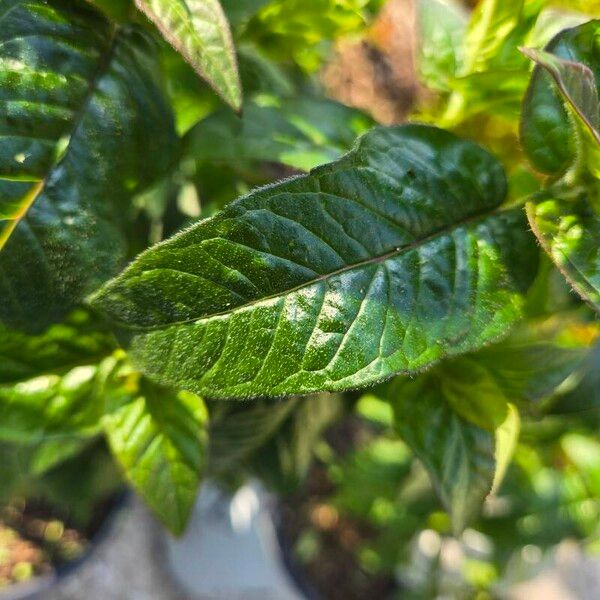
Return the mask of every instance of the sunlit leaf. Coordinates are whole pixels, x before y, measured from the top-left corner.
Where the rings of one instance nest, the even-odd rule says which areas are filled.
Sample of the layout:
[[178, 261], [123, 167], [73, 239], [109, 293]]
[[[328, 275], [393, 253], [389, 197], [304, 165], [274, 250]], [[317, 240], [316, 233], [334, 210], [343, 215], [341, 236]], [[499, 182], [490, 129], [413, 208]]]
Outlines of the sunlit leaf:
[[203, 401], [193, 394], [167, 389], [142, 381], [138, 389], [132, 389], [126, 384], [109, 392], [110, 403], [103, 422], [110, 447], [127, 478], [164, 524], [176, 534], [183, 533], [195, 502], [206, 458], [207, 428], [207, 413]]
[[164, 37], [216, 91], [229, 104], [236, 110], [241, 107], [242, 94], [237, 67], [236, 57], [228, 22], [218, 0], [135, 0], [136, 5], [157, 27]]
[[399, 372], [416, 372], [445, 357], [470, 351], [503, 334], [520, 316], [524, 292], [536, 271], [536, 251], [521, 210], [501, 210], [507, 187], [500, 164], [479, 147], [436, 128], [415, 125], [371, 130], [344, 158], [299, 177], [261, 189], [229, 205], [224, 211], [141, 255], [127, 270], [98, 294], [93, 303], [129, 332], [132, 360], [153, 379], [214, 397], [248, 397], [286, 395], [326, 390], [337, 391], [373, 383]]

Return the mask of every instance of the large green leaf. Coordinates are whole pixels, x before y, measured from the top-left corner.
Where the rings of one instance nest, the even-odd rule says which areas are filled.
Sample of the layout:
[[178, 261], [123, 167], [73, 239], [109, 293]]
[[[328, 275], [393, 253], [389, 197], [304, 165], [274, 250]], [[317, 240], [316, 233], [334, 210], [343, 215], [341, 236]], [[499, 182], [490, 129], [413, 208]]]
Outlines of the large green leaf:
[[[210, 116], [194, 127], [187, 136], [188, 154], [196, 160], [222, 161], [233, 164], [249, 161], [272, 161], [303, 170], [307, 170], [337, 158], [351, 147], [357, 135], [363, 134], [371, 123], [368, 117], [357, 111], [332, 101], [307, 97], [283, 99], [268, 95], [261, 95], [244, 105], [243, 117], [238, 117], [230, 111], [221, 111]], [[214, 139], [219, 139], [219, 144], [215, 146]]]
[[62, 317], [81, 299], [118, 270], [124, 251], [124, 240], [117, 223], [123, 220], [129, 196], [166, 170], [175, 142], [171, 114], [160, 90], [153, 46], [138, 30], [118, 29], [82, 3], [63, 0], [48, 2], [24, 0], [0, 3], [0, 103], [2, 107], [0, 150], [0, 322], [36, 332]]
[[336, 391], [366, 385], [398, 373], [421, 370], [444, 357], [469, 351], [503, 334], [520, 316], [524, 292], [535, 272], [537, 251], [520, 210], [501, 210], [507, 187], [501, 166], [480, 147], [435, 128], [415, 125], [371, 130], [344, 158], [302, 176], [259, 190], [235, 202], [213, 218], [204, 221], [140, 256], [125, 272], [100, 291], [93, 303], [120, 325], [130, 329], [132, 359], [149, 377], [213, 397], [244, 397], [293, 394], [321, 390]]
[[597, 42], [600, 21], [595, 20], [559, 33], [548, 45], [545, 53], [532, 54], [539, 64], [535, 67], [522, 111], [521, 130], [522, 144], [534, 166], [542, 172], [554, 175], [562, 174], [576, 161], [578, 150], [579, 128], [573, 114], [583, 121], [590, 134], [598, 143], [598, 87], [600, 83], [600, 56]]
[[122, 386], [109, 392], [109, 402], [103, 422], [111, 450], [131, 483], [165, 525], [178, 535], [184, 531], [195, 501], [205, 460], [205, 449], [207, 441], [207, 413], [203, 401], [193, 394], [171, 390], [142, 381], [136, 390], [135, 374], [129, 374]]
[[242, 92], [237, 67], [236, 57], [228, 22], [218, 0], [135, 0], [137, 7], [154, 23], [165, 38], [215, 90], [227, 102], [236, 110], [241, 108]]
[[393, 405], [397, 431], [420, 459], [428, 471], [442, 502], [450, 514], [454, 529], [459, 532], [478, 514], [485, 499], [501, 482], [514, 451], [520, 427], [519, 415], [494, 381], [481, 369], [472, 369], [473, 365], [458, 362], [450, 370], [422, 376], [416, 380], [398, 379], [391, 384], [387, 394]]
[[554, 198], [549, 194], [528, 203], [527, 212], [532, 229], [547, 253], [552, 259], [575, 290], [598, 311], [600, 311], [600, 218], [586, 197], [576, 200], [563, 200]]

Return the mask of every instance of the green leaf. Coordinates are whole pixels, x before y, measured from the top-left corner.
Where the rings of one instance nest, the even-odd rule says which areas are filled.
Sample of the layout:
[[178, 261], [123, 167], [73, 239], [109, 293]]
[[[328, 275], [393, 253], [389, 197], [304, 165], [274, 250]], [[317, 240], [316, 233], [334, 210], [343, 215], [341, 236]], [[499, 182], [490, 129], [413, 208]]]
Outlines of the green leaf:
[[[600, 71], [597, 43], [600, 21], [595, 20], [559, 33], [550, 43], [544, 53], [528, 52], [539, 64], [535, 67], [523, 106], [521, 125], [521, 138], [523, 146], [535, 168], [542, 172], [554, 175], [562, 174], [577, 161], [578, 155], [579, 130], [586, 131], [598, 144], [598, 90]], [[583, 128], [577, 125], [577, 121], [583, 124]]]
[[134, 8], [132, 0], [87, 0], [93, 5], [106, 14], [109, 18], [118, 22], [124, 22], [131, 18]]
[[163, 523], [175, 534], [183, 533], [195, 502], [201, 476], [205, 463], [205, 449], [207, 441], [207, 413], [202, 399], [192, 394], [159, 387], [143, 380], [136, 391], [130, 376], [123, 386], [109, 392], [110, 405], [103, 420], [104, 427], [111, 450], [124, 471], [126, 477]]
[[583, 366], [570, 382], [572, 384], [563, 389], [559, 390], [551, 401], [550, 414], [565, 415], [600, 410], [600, 343], [596, 344], [589, 353]]
[[486, 497], [500, 485], [515, 448], [520, 428], [518, 413], [491, 379], [480, 373], [476, 380], [469, 380], [469, 370], [463, 371], [460, 379], [452, 379], [466, 365], [462, 365], [451, 374], [447, 372], [421, 376], [418, 380], [396, 379], [386, 394], [393, 404], [397, 431], [424, 464], [443, 504], [450, 514], [455, 532], [460, 532], [477, 516]]
[[298, 404], [298, 398], [291, 398], [281, 401], [259, 401], [241, 406], [227, 406], [215, 416], [211, 415], [209, 458], [209, 469], [214, 472], [221, 472], [231, 468], [239, 467], [240, 462], [246, 459], [270, 439]]
[[271, 0], [221, 0], [221, 4], [233, 28], [234, 27], [239, 27], [243, 25], [263, 7], [271, 2]]
[[101, 389], [98, 365], [77, 366], [63, 375], [43, 375], [8, 386], [0, 387], [0, 439], [5, 441], [28, 443], [62, 438], [65, 442], [75, 436], [92, 436], [98, 434], [103, 408], [99, 393]]
[[517, 47], [532, 29], [547, 0], [481, 0], [475, 10], [470, 23], [464, 45], [465, 50], [464, 59], [461, 71], [463, 75], [501, 68], [506, 69], [514, 69], [522, 66], [523, 61], [518, 52]]
[[575, 200], [561, 200], [545, 195], [527, 204], [527, 213], [532, 229], [546, 252], [551, 258], [574, 289], [581, 297], [588, 301], [593, 308], [600, 312], [600, 248], [598, 244], [600, 237], [600, 218], [586, 198]]
[[[260, 95], [245, 104], [242, 118], [226, 110], [217, 112], [195, 126], [187, 136], [188, 154], [196, 160], [219, 161], [235, 164], [245, 161], [272, 161], [302, 170], [307, 170], [337, 158], [351, 147], [356, 136], [365, 132], [371, 124], [370, 119], [358, 111], [329, 100], [306, 97], [283, 99], [268, 95]], [[219, 144], [215, 146], [214, 139], [219, 139]]]
[[474, 11], [463, 44], [462, 59], [457, 71], [457, 77], [450, 83], [454, 93], [450, 96], [443, 123], [453, 127], [470, 116], [484, 112], [495, 116], [501, 113], [514, 118], [529, 80], [529, 66], [526, 59], [518, 52], [518, 47], [525, 44], [545, 3], [545, 0], [481, 0]]
[[78, 310], [62, 323], [54, 325], [41, 335], [33, 336], [4, 328], [0, 324], [0, 386], [28, 379], [48, 373], [62, 373], [76, 366], [94, 364], [111, 353], [116, 348], [112, 335], [106, 328], [84, 311]]
[[418, 65], [421, 80], [428, 88], [441, 91], [448, 91], [462, 61], [463, 48], [462, 43], [467, 23], [467, 12], [461, 5], [451, 0], [419, 0], [417, 7], [418, 11], [417, 15], [419, 32]]
[[169, 165], [165, 159], [176, 147], [171, 114], [160, 90], [153, 47], [145, 36], [133, 28], [119, 29], [81, 2], [20, 1], [0, 4], [1, 45], [0, 50], [0, 103], [2, 107], [0, 150], [0, 321], [9, 326], [37, 332], [66, 315], [80, 300], [118, 270], [126, 249], [120, 227], [130, 195], [166, 170]]
[[359, 33], [364, 30], [367, 23], [366, 0], [289, 0], [271, 0], [251, 19], [244, 30], [244, 38], [253, 41], [279, 61], [292, 59], [306, 72], [316, 72], [327, 56], [330, 43], [341, 37]]
[[207, 81], [222, 98], [236, 110], [241, 108], [242, 92], [238, 74], [236, 57], [228, 22], [218, 0], [135, 0], [136, 5], [157, 27], [163, 36], [183, 57], [203, 79]]
[[156, 380], [213, 397], [241, 398], [343, 390], [373, 383], [399, 372], [417, 372], [445, 357], [470, 351], [503, 334], [521, 315], [524, 292], [536, 272], [537, 252], [520, 210], [501, 210], [507, 187], [501, 166], [481, 148], [436, 128], [414, 125], [371, 130], [344, 158], [299, 177], [257, 191], [231, 204], [223, 211], [140, 256], [126, 271], [101, 290], [92, 302], [118, 324], [129, 329], [131, 356], [140, 369]]
[[530, 58], [551, 75], [557, 87], [568, 113], [572, 115], [576, 126], [577, 154], [578, 169], [592, 174], [596, 179], [600, 179], [600, 105], [594, 73], [586, 66], [581, 63], [562, 60], [549, 53], [530, 49], [523, 49], [524, 54]]

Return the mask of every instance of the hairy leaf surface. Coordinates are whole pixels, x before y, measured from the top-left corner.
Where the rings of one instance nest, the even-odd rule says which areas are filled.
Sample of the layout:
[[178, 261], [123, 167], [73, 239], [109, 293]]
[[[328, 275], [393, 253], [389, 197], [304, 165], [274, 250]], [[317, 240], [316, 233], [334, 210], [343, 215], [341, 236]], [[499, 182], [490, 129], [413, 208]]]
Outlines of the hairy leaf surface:
[[183, 533], [195, 501], [205, 460], [207, 414], [203, 401], [193, 394], [171, 390], [142, 381], [138, 390], [128, 389], [127, 383], [121, 388], [110, 392], [111, 403], [103, 420], [104, 426], [111, 450], [134, 487], [165, 525], [177, 534]]
[[534, 55], [539, 64], [535, 67], [523, 107], [521, 126], [522, 143], [533, 165], [542, 172], [555, 175], [561, 174], [570, 167], [577, 158], [578, 140], [577, 124], [569, 114], [572, 109], [598, 144], [598, 87], [600, 83], [600, 50], [597, 42], [600, 21], [595, 20], [559, 33], [548, 45], [545, 53]]
[[132, 358], [150, 377], [213, 397], [244, 397], [342, 390], [372, 383], [397, 373], [419, 371], [444, 357], [469, 351], [502, 334], [521, 315], [522, 294], [536, 270], [536, 250], [520, 210], [500, 210], [507, 188], [501, 165], [479, 147], [436, 128], [413, 125], [371, 130], [346, 157], [302, 176], [259, 190], [235, 202], [213, 218], [208, 219], [141, 255], [124, 273], [102, 289], [93, 302], [119, 324], [130, 329]]
[[65, 315], [81, 299], [118, 270], [124, 251], [124, 240], [118, 226], [130, 195], [166, 169], [164, 154], [173, 151], [175, 141], [170, 111], [159, 88], [153, 46], [139, 32], [129, 29], [118, 29], [83, 3], [58, 0], [54, 2], [24, 1], [0, 2], [0, 105], [0, 323], [37, 332]]
[[586, 198], [575, 201], [557, 199], [547, 196], [528, 203], [527, 212], [532, 229], [545, 250], [575, 290], [598, 311], [600, 311], [600, 218]]
[[242, 94], [235, 52], [227, 19], [218, 0], [134, 0], [137, 6], [157, 27], [164, 37], [203, 78], [235, 109], [241, 108]]

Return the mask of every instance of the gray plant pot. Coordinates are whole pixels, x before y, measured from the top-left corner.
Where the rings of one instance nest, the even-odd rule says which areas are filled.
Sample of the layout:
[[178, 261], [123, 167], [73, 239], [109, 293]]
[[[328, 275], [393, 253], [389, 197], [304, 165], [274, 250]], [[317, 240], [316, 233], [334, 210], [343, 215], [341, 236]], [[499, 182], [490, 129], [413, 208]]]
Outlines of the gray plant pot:
[[219, 600], [309, 600], [306, 594], [290, 572], [277, 532], [276, 502], [259, 483], [253, 482], [243, 486], [232, 497], [208, 482], [203, 485], [189, 526], [184, 536], [178, 540], [166, 534], [165, 541], [170, 569], [179, 586], [192, 598]]

